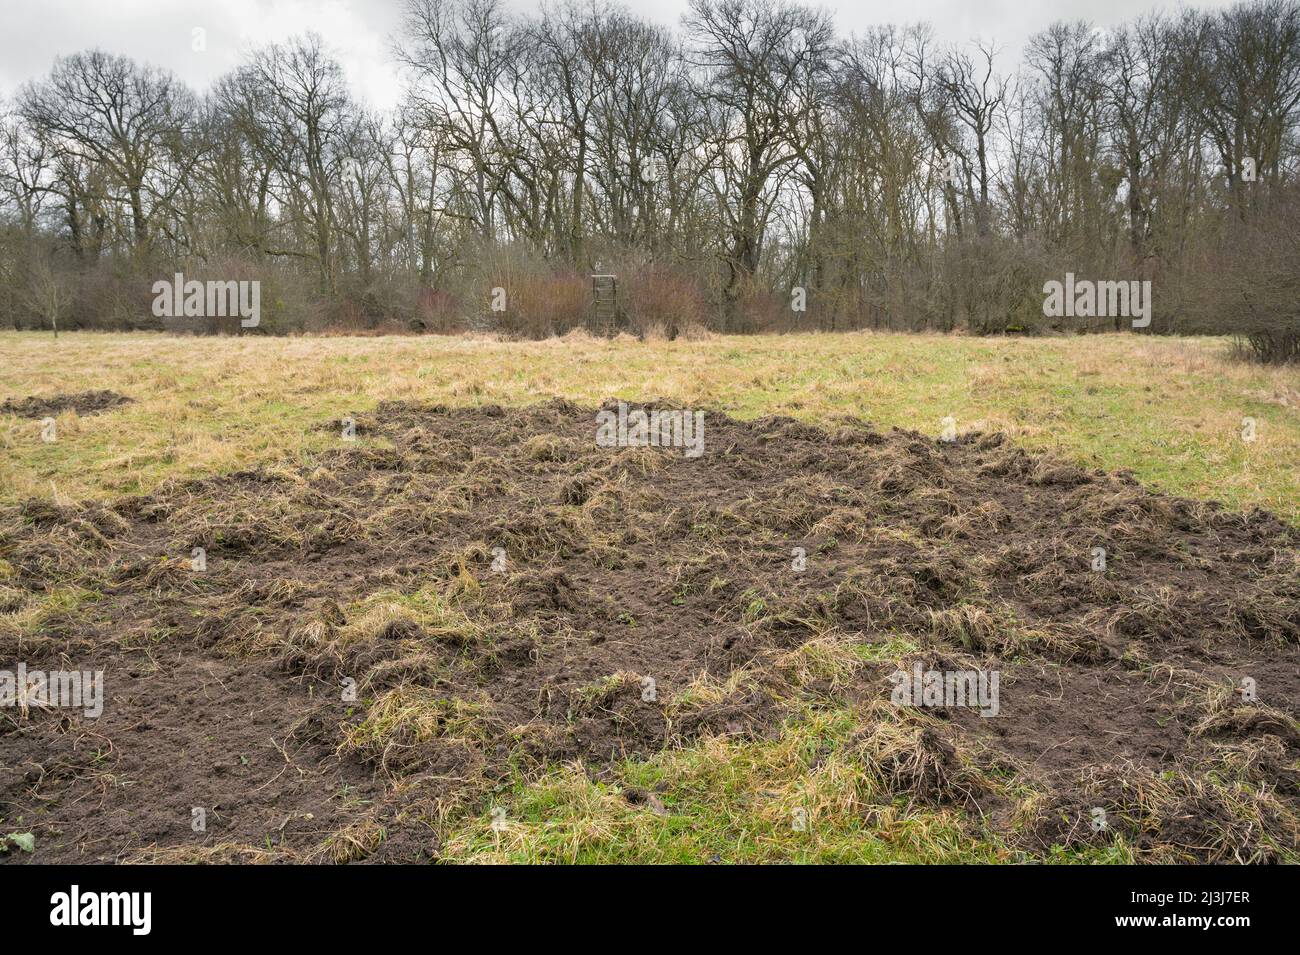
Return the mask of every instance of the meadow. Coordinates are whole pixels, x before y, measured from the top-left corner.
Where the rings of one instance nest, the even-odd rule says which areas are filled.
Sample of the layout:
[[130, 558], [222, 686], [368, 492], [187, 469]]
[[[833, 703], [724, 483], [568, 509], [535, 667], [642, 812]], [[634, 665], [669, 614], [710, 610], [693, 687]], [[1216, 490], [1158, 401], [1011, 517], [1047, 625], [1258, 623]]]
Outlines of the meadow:
[[[333, 437], [314, 428], [322, 420], [370, 410], [383, 400], [524, 406], [553, 396], [593, 405], [608, 397], [663, 398], [688, 406], [713, 408], [743, 419], [779, 413], [814, 422], [834, 413], [859, 416], [877, 428], [899, 427], [938, 436], [945, 416], [954, 418], [957, 431], [1003, 431], [1027, 448], [1056, 450], [1091, 466], [1130, 470], [1142, 481], [1173, 494], [1217, 499], [1240, 510], [1258, 506], [1300, 521], [1300, 371], [1235, 361], [1226, 338], [1145, 338], [1127, 334], [1028, 340], [904, 334], [792, 335], [647, 342], [626, 338], [609, 341], [578, 334], [537, 342], [505, 342], [469, 337], [182, 338], [154, 335], [0, 333], [0, 397], [107, 389], [130, 396], [133, 402], [108, 418], [60, 417], [58, 443], [42, 443], [34, 422], [0, 417], [0, 501], [35, 496], [78, 498], [149, 491], [165, 478], [208, 475], [302, 455], [331, 445]], [[1256, 441], [1242, 441], [1244, 418], [1256, 419]]]
[[[858, 333], [645, 341], [571, 336], [534, 343], [471, 337], [183, 338], [153, 335], [1, 333], [0, 370], [0, 652], [27, 660], [91, 660], [119, 683], [95, 726], [32, 711], [0, 721], [0, 764], [23, 768], [0, 791], [0, 833], [33, 834], [36, 850], [0, 859], [147, 861], [735, 862], [1298, 861], [1300, 815], [1284, 784], [1298, 774], [1294, 675], [1300, 625], [1300, 370], [1241, 363], [1226, 339], [1118, 335], [1033, 339]], [[612, 399], [707, 409], [715, 484], [666, 450], [597, 448], [585, 439], [593, 409]], [[995, 735], [978, 715], [891, 710], [880, 697], [883, 676], [922, 660], [941, 669], [1000, 666], [1011, 719]], [[94, 413], [15, 414], [22, 400], [105, 390], [129, 400]], [[1238, 673], [1264, 675], [1267, 696], [1248, 708], [1232, 695]], [[791, 542], [806, 544], [812, 573], [793, 583], [785, 568]], [[1109, 577], [1086, 572], [1097, 539], [1112, 549]], [[206, 835], [188, 828], [190, 805], [215, 806]], [[361, 691], [340, 711], [331, 688], [351, 678]], [[190, 574], [190, 545], [207, 547], [205, 574]], [[1095, 805], [1111, 809], [1111, 830], [1088, 828]], [[494, 543], [511, 557], [509, 573], [493, 574]], [[647, 673], [659, 674], [662, 699], [645, 695]], [[360, 440], [340, 440], [349, 418]]]

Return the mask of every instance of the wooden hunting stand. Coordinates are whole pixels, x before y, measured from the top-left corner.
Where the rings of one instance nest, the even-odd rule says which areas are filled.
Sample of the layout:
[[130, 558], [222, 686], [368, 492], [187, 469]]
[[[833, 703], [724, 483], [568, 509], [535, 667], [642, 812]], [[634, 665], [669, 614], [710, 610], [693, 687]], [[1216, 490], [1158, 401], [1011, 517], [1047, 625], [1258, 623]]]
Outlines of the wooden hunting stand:
[[618, 323], [617, 284], [616, 275], [604, 274], [592, 275], [592, 283], [594, 310], [592, 330], [594, 334], [610, 337], [614, 336]]

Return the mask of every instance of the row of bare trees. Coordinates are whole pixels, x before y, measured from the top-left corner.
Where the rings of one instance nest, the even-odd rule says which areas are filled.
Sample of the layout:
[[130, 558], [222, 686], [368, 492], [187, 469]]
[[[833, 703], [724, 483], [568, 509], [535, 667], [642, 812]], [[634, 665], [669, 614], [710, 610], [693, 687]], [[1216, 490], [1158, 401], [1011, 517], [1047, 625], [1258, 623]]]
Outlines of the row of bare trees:
[[[598, 269], [668, 271], [697, 288], [709, 322], [720, 328], [888, 326], [1001, 331], [1041, 325], [1041, 283], [1063, 271], [1157, 282], [1158, 329], [1230, 328], [1254, 279], [1242, 275], [1241, 237], [1267, 233], [1293, 212], [1300, 119], [1300, 7], [1295, 0], [1252, 0], [1226, 10], [1148, 16], [1105, 32], [1081, 22], [1055, 24], [1032, 38], [1014, 73], [990, 43], [940, 46], [926, 27], [880, 27], [850, 38], [838, 36], [827, 14], [787, 0], [695, 0], [677, 30], [657, 25], [612, 5], [565, 0], [532, 16], [511, 16], [500, 0], [407, 0], [404, 28], [392, 45], [409, 83], [403, 103], [389, 115], [368, 110], [350, 91], [338, 62], [313, 34], [258, 50], [201, 95], [164, 71], [98, 50], [65, 57], [5, 106], [0, 151], [0, 265], [11, 291], [0, 307], [20, 323], [41, 312], [16, 292], [39, 270], [99, 276], [94, 295], [173, 270], [263, 276], [282, 285], [283, 324], [302, 324], [288, 300], [349, 309], [364, 320], [419, 318], [421, 303], [453, 308], [453, 322], [478, 322], [491, 288], [540, 274], [576, 275]], [[1203, 282], [1207, 269], [1234, 270], [1238, 283]], [[790, 311], [793, 288], [806, 290], [807, 311]], [[95, 302], [86, 300], [82, 322], [94, 321]], [[128, 293], [126, 313], [146, 317]]]

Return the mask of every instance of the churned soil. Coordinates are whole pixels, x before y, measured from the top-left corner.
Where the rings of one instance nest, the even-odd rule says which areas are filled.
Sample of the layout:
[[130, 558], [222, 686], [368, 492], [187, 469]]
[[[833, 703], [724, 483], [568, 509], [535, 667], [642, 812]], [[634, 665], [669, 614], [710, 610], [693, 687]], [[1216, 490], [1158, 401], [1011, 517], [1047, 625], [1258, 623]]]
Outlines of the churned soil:
[[72, 409], [80, 415], [91, 415], [106, 411], [131, 401], [130, 398], [110, 390], [93, 390], [76, 393], [64, 393], [48, 396], [30, 396], [22, 398], [10, 398], [0, 403], [0, 414], [8, 414], [28, 418], [42, 418], [56, 415]]
[[[1300, 852], [1300, 533], [1271, 515], [1153, 493], [1131, 478], [1027, 453], [998, 434], [969, 434], [949, 443], [844, 417], [815, 426], [780, 416], [744, 422], [708, 411], [700, 457], [672, 448], [598, 447], [594, 410], [559, 400], [523, 409], [385, 404], [356, 420], [355, 439], [341, 441], [303, 467], [275, 467], [168, 485], [150, 495], [67, 507], [33, 499], [0, 512], [0, 668], [103, 670], [105, 701], [98, 720], [71, 709], [0, 709], [0, 831], [33, 831], [35, 853], [11, 852], [4, 861], [413, 861], [436, 858], [447, 821], [477, 811], [508, 776], [578, 759], [593, 770], [711, 735], [774, 737], [799, 701], [854, 708], [863, 726], [854, 751], [881, 782], [881, 800], [958, 810], [971, 830], [1023, 854], [1106, 845], [1119, 836], [1151, 861], [1272, 861]], [[997, 716], [970, 706], [893, 706], [891, 673], [926, 669], [1000, 674]]]

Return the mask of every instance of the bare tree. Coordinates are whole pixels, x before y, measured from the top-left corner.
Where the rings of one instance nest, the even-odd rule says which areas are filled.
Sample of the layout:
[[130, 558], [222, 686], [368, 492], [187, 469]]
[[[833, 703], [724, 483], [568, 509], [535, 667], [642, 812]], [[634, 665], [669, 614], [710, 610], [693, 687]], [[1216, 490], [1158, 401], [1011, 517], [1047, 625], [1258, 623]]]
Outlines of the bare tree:
[[728, 321], [735, 321], [735, 303], [748, 291], [761, 259], [763, 234], [775, 200], [772, 187], [780, 175], [787, 174], [799, 155], [792, 143], [791, 115], [802, 89], [800, 82], [810, 63], [828, 57], [834, 33], [827, 15], [778, 0], [693, 0], [684, 24], [696, 37], [689, 56], [699, 72], [696, 91], [708, 110], [707, 150], [714, 175], [710, 182], [726, 227], [722, 257], [727, 271], [723, 289]]
[[104, 198], [115, 201], [122, 197], [129, 207], [135, 246], [148, 249], [152, 221], [166, 208], [195, 159], [194, 149], [182, 149], [182, 140], [195, 108], [192, 94], [168, 73], [96, 50], [58, 59], [49, 79], [27, 86], [22, 93], [20, 109], [25, 120], [61, 152], [103, 170]]

